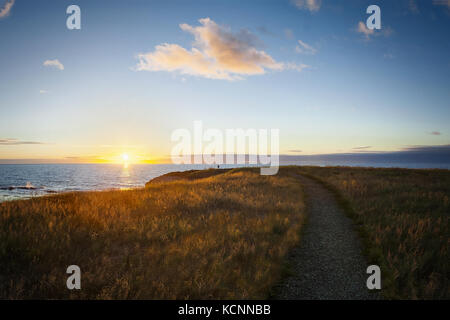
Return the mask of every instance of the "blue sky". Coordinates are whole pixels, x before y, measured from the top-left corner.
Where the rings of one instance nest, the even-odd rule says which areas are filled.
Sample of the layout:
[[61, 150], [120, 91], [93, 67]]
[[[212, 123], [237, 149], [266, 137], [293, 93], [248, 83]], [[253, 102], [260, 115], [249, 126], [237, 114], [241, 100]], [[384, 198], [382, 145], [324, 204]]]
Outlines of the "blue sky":
[[[280, 128], [280, 152], [284, 154], [307, 154], [367, 151], [393, 151], [416, 145], [449, 145], [450, 95], [450, 1], [288, 1], [48, 1], [0, 0], [0, 9], [13, 2], [7, 14], [0, 19], [0, 159], [44, 159], [66, 161], [110, 160], [126, 151], [138, 160], [165, 158], [173, 145], [170, 139], [171, 131], [180, 128], [192, 129], [194, 120], [202, 120], [206, 128]], [[358, 23], [367, 20], [366, 7], [376, 3], [381, 9], [382, 29], [368, 35], [358, 31]], [[81, 30], [68, 30], [66, 9], [72, 3], [81, 7]], [[230, 47], [242, 56], [223, 58], [223, 64], [214, 63], [217, 41]], [[155, 46], [168, 44], [186, 56], [176, 61]], [[193, 47], [210, 56], [208, 61], [190, 60]], [[202, 41], [211, 36], [215, 42], [205, 49], [194, 36]], [[146, 57], [144, 70], [139, 70], [139, 55]], [[45, 66], [44, 61], [57, 61], [63, 66], [63, 70], [52, 64]], [[222, 76], [211, 76], [218, 69]]]

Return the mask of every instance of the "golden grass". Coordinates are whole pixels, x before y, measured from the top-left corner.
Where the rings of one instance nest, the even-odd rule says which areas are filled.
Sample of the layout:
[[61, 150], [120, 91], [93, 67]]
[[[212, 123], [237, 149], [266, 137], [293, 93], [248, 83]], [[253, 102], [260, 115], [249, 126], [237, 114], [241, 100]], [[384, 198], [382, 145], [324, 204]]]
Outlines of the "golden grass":
[[[0, 203], [0, 299], [50, 298], [55, 299], [67, 298], [106, 299], [228, 299], [267, 298], [271, 288], [280, 277], [284, 257], [289, 249], [298, 242], [300, 228], [304, 218], [303, 196], [298, 182], [286, 176], [260, 176], [258, 170], [235, 169], [219, 175], [192, 181], [180, 181], [151, 185], [144, 189], [120, 191], [72, 193], [26, 200]], [[66, 267], [73, 264], [81, 266], [81, 290], [67, 290], [66, 285]]]
[[450, 262], [449, 246], [450, 242], [450, 226], [449, 222], [450, 206], [450, 171], [446, 170], [375, 169], [340, 167], [302, 167], [301, 171], [323, 180], [341, 194], [349, 201], [351, 214], [357, 223], [361, 224], [365, 237], [369, 259], [373, 262], [380, 264], [383, 276], [383, 294], [388, 298], [419, 299], [450, 299], [450, 284], [449, 280]]

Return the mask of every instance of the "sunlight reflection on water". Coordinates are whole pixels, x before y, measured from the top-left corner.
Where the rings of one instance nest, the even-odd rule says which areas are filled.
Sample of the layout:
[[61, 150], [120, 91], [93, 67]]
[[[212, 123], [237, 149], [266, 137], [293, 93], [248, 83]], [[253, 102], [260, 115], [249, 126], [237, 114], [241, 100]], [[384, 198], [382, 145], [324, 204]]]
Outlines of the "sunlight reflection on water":
[[21, 165], [5, 164], [0, 166], [0, 201], [11, 200], [21, 198], [26, 198], [48, 194], [61, 192], [115, 189], [125, 190], [138, 187], [143, 187], [150, 179], [172, 171], [180, 171], [192, 169], [201, 169], [209, 167], [205, 165], [152, 165], [148, 164], [136, 165], [92, 164], [41, 164]]

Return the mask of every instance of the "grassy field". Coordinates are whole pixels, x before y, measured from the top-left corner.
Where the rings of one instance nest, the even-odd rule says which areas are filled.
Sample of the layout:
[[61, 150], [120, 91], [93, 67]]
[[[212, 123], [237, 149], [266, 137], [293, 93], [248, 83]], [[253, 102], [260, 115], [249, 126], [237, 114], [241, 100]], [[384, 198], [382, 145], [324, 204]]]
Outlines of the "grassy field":
[[336, 192], [352, 218], [359, 224], [365, 243], [370, 262], [379, 264], [383, 274], [383, 295], [388, 298], [419, 299], [450, 299], [450, 285], [449, 281], [450, 263], [450, 226], [449, 222], [450, 208], [450, 171], [446, 170], [373, 169], [341, 167], [303, 167], [299, 170], [322, 180]]
[[[282, 274], [284, 257], [289, 249], [298, 242], [300, 229], [304, 218], [304, 208], [301, 187], [297, 181], [285, 176], [260, 176], [258, 170], [235, 169], [216, 176], [201, 175], [196, 180], [191, 171], [187, 180], [150, 184], [144, 189], [119, 191], [73, 193], [9, 202], [0, 203], [0, 299], [48, 298], [127, 299], [219, 299], [266, 298]], [[81, 266], [81, 290], [67, 290], [66, 285], [66, 267], [73, 264]]]
[[[356, 223], [361, 235], [369, 262], [380, 265], [382, 272], [382, 294], [387, 298], [420, 299], [449, 299], [450, 191], [450, 170], [377, 169], [338, 167], [284, 167], [277, 176], [260, 176], [258, 169], [212, 170], [173, 173], [147, 184], [146, 188], [126, 191], [71, 193], [18, 201], [0, 203], [0, 299], [43, 298], [134, 299], [220, 299], [267, 298], [282, 274], [286, 253], [299, 242], [299, 233], [305, 217], [304, 198], [301, 187], [294, 174], [306, 174], [324, 183], [335, 195]], [[80, 265], [82, 290], [66, 290], [66, 267], [73, 264]]]

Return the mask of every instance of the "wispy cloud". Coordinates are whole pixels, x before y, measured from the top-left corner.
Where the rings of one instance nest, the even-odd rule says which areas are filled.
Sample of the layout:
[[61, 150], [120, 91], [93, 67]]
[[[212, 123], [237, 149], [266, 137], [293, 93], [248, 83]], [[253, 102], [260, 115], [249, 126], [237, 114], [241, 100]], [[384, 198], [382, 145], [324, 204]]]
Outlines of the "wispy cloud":
[[299, 149], [291, 149], [293, 150], [288, 150], [288, 152], [293, 153], [300, 153], [303, 151]]
[[387, 37], [389, 37], [394, 31], [391, 27], [387, 26], [388, 27], [382, 27], [382, 29], [381, 30], [371, 29], [367, 28], [366, 24], [364, 22], [360, 21], [359, 21], [356, 28], [356, 32], [363, 34], [366, 40], [371, 40], [369, 39], [373, 36], [377, 36], [381, 35]]
[[403, 152], [435, 152], [439, 153], [440, 152], [444, 152], [450, 155], [450, 145], [413, 145], [411, 146], [407, 146], [403, 148], [402, 149]]
[[433, 5], [446, 6], [449, 10], [450, 8], [450, 0], [433, 0]]
[[441, 135], [441, 132], [437, 131], [433, 131], [429, 133], [432, 135]]
[[309, 54], [313, 55], [317, 53], [317, 50], [308, 44], [302, 41], [303, 40], [298, 40], [298, 44], [295, 49], [297, 53], [305, 54]]
[[228, 28], [218, 25], [209, 18], [199, 19], [201, 25], [196, 27], [186, 24], [180, 24], [181, 29], [192, 34], [195, 38], [192, 49], [186, 49], [176, 44], [164, 43], [155, 47], [153, 52], [138, 54], [139, 62], [135, 69], [139, 71], [161, 71], [176, 72], [213, 79], [238, 80], [243, 76], [264, 74], [268, 70], [283, 70], [288, 69], [299, 70], [302, 66], [278, 62], [264, 51], [257, 48], [259, 42], [258, 38], [245, 29], [235, 34]]
[[294, 39], [294, 34], [292, 30], [293, 29], [284, 29], [284, 34], [286, 38], [291, 40]]
[[387, 37], [391, 36], [394, 32], [394, 31], [391, 27], [387, 26], [388, 27], [383, 27], [381, 33], [378, 34], [380, 34], [386, 37]]
[[0, 19], [6, 18], [10, 13], [13, 6], [15, 2], [15, 0], [7, 0], [2, 8], [0, 8]]
[[60, 70], [64, 70], [64, 65], [57, 59], [53, 59], [55, 60], [48, 60], [44, 61], [43, 65], [49, 67], [55, 67]]
[[32, 145], [45, 144], [42, 142], [30, 141], [26, 141], [15, 139], [10, 138], [6, 138], [4, 139], [0, 139], [0, 145]]
[[375, 29], [368, 29], [365, 23], [361, 21], [359, 21], [357, 27], [357, 32], [361, 33], [366, 37], [364, 38], [369, 39], [371, 35], [373, 35], [375, 31], [373, 30]]
[[283, 66], [284, 69], [292, 70], [300, 72], [304, 70], [304, 69], [308, 69], [311, 68], [310, 66], [305, 64], [289, 63], [284, 63]]
[[362, 150], [372, 148], [372, 146], [361, 146], [352, 148], [354, 150]]
[[40, 95], [41, 94], [45, 94], [49, 92], [46, 90], [39, 90]]
[[321, 0], [291, 0], [292, 3], [299, 9], [304, 9], [308, 10], [312, 12], [315, 12], [319, 10], [321, 6]]
[[264, 35], [271, 36], [275, 36], [275, 34], [265, 26], [263, 25], [258, 27], [257, 26], [257, 31]]

